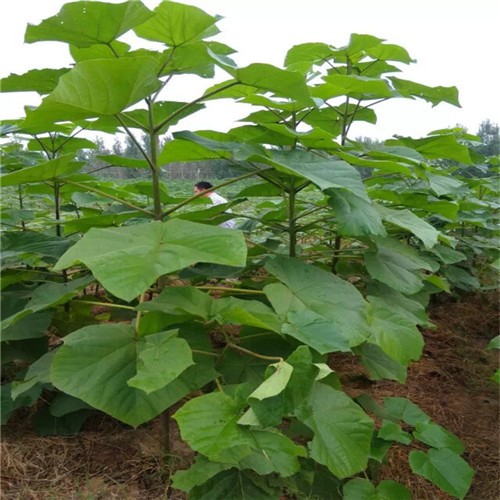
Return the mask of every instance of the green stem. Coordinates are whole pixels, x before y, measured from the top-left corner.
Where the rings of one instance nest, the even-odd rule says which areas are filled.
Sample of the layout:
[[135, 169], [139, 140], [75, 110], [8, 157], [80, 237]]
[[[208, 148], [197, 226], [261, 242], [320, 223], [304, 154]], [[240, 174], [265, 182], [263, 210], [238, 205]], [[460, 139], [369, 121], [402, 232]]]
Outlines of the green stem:
[[155, 127], [155, 132], [159, 133], [162, 128], [168, 123], [188, 109], [192, 106], [197, 104], [216, 94], [221, 92], [240, 83], [235, 81], [229, 84], [219, 88], [200, 97], [182, 106], [165, 118], [160, 124]]
[[323, 206], [316, 206], [299, 214], [295, 217], [295, 221], [297, 221], [300, 219], [312, 214], [313, 213], [321, 210], [326, 208]]
[[[20, 184], [18, 187], [18, 198], [20, 210], [23, 210], [24, 208], [23, 198], [22, 187]], [[26, 231], [26, 225], [24, 219], [22, 219], [21, 222], [21, 226], [23, 231]]]
[[132, 204], [126, 201], [114, 196], [95, 188], [85, 184], [66, 179], [63, 181], [67, 184], [73, 185], [89, 191], [93, 192], [102, 196], [118, 202], [133, 209], [141, 212], [146, 214], [150, 216], [154, 216], [154, 213], [150, 211]]
[[215, 353], [205, 351], [192, 349], [192, 352], [197, 354], [209, 356], [214, 357], [219, 357], [219, 355]]
[[60, 183], [56, 181], [53, 186], [54, 190], [54, 199], [55, 209], [56, 229], [56, 236], [61, 237], [60, 213]]
[[115, 117], [119, 122], [122, 127], [135, 145], [139, 150], [147, 162], [151, 170], [155, 170], [155, 166], [152, 161], [152, 160], [140, 143], [128, 127], [126, 126], [124, 121], [118, 113]]
[[135, 307], [118, 304], [111, 303], [107, 303], [95, 301], [79, 300], [73, 300], [72, 303], [86, 304], [97, 305], [112, 308], [129, 310], [134, 311], [136, 311]]
[[341, 236], [337, 235], [335, 239], [334, 248], [334, 256], [333, 254], [331, 269], [332, 273], [336, 274], [336, 269], [339, 259], [338, 252], [339, 252], [341, 248], [341, 244], [342, 240]]
[[219, 379], [220, 378], [216, 378], [215, 380], [217, 387], [220, 392], [224, 393], [224, 391]]
[[[179, 204], [170, 209], [162, 213], [163, 217], [167, 216], [181, 208], [196, 199], [205, 195], [205, 193], [201, 192], [190, 197], [185, 200]], [[214, 191], [220, 188], [234, 183], [246, 178], [257, 175], [261, 172], [259, 171], [255, 171], [233, 178], [230, 180], [217, 185], [212, 188]], [[268, 170], [267, 168], [263, 171]]]
[[295, 189], [293, 186], [289, 192], [288, 197], [288, 222], [289, 244], [289, 257], [296, 257], [297, 231], [295, 214], [295, 210], [296, 194]]
[[[140, 311], [137, 311], [135, 326], [135, 330], [136, 338], [138, 337], [140, 324], [143, 312], [144, 311], [138, 310]], [[144, 301], [145, 296], [145, 292], [143, 292], [140, 296], [139, 300], [139, 304], [142, 304]]]
[[258, 290], [253, 290], [237, 288], [224, 287], [220, 286], [197, 286], [194, 288], [201, 290], [215, 290], [231, 292], [243, 293], [252, 294], [264, 294], [265, 292]]
[[273, 361], [283, 361], [283, 357], [269, 356], [263, 355], [250, 350], [244, 348], [232, 343], [228, 343], [227, 345], [228, 347], [241, 352], [255, 357], [261, 359]]
[[246, 340], [258, 338], [266, 336], [268, 336], [271, 334], [268, 332], [262, 332], [264, 333], [259, 333], [243, 337], [239, 337], [239, 341], [242, 342], [246, 341]]
[[154, 215], [155, 220], [162, 220], [163, 216], [162, 209], [160, 183], [160, 172], [158, 164], [158, 155], [159, 143], [158, 134], [154, 128], [154, 120], [153, 103], [150, 99], [146, 99], [148, 108], [149, 122], [150, 145], [151, 149], [150, 153], [151, 163], [150, 163], [152, 178], [153, 197]]

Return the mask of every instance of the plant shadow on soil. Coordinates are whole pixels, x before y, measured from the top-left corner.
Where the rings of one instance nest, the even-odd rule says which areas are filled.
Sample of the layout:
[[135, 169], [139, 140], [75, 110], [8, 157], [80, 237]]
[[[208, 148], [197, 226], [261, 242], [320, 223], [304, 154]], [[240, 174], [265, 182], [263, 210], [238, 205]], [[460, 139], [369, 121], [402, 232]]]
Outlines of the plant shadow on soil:
[[[436, 328], [423, 330], [425, 345], [422, 358], [410, 366], [406, 385], [390, 381], [369, 381], [363, 368], [354, 357], [343, 354], [331, 355], [330, 364], [339, 374], [345, 391], [352, 397], [365, 393], [370, 395], [378, 402], [389, 396], [403, 396], [417, 404], [436, 422], [457, 435], [467, 448], [464, 457], [475, 471], [472, 485], [465, 499], [470, 500], [497, 500], [500, 496], [499, 457], [499, 386], [490, 378], [498, 367], [498, 351], [486, 351], [487, 343], [499, 333], [499, 296], [497, 291], [468, 294], [454, 300], [449, 295], [431, 305], [430, 317]], [[42, 437], [35, 434], [29, 421], [34, 409], [21, 409], [2, 430], [1, 455], [1, 498], [8, 500], [49, 499], [184, 499], [185, 495], [169, 486], [171, 474], [176, 470], [187, 468], [195, 455], [180, 438], [174, 420], [169, 420], [170, 452], [165, 461], [162, 449], [165, 415], [134, 430], [99, 412], [86, 421], [79, 435], [66, 437]], [[410, 450], [403, 445], [393, 445], [377, 479], [391, 479], [406, 485], [415, 500], [445, 500], [453, 498], [410, 471], [407, 457]]]

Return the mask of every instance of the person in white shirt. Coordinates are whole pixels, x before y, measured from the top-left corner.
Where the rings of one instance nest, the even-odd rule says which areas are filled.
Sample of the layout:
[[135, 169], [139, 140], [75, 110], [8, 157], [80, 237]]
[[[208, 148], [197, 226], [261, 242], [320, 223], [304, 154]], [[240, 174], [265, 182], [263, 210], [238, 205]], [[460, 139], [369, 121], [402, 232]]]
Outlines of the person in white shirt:
[[[208, 197], [211, 201], [211, 206], [223, 204], [229, 201], [215, 192], [212, 191], [213, 186], [210, 182], [204, 181], [200, 181], [194, 185], [194, 190], [195, 194], [204, 193], [203, 196]], [[233, 218], [229, 220], [224, 222], [218, 226], [226, 228], [231, 228], [231, 229], [236, 227], [236, 222]], [[226, 212], [231, 213], [230, 208]]]

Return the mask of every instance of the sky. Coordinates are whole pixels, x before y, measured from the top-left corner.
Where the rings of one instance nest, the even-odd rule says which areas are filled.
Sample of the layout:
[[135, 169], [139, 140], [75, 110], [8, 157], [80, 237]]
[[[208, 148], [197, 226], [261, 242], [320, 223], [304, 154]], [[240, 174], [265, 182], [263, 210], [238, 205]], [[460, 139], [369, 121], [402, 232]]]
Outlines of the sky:
[[[360, 124], [352, 129], [351, 137], [365, 136], [380, 139], [389, 138], [396, 134], [421, 138], [434, 130], [462, 125], [475, 134], [481, 122], [487, 119], [500, 124], [500, 78], [497, 73], [499, 42], [500, 0], [457, 1], [453, 0], [248, 0], [191, 0], [183, 2], [200, 7], [210, 14], [224, 16], [217, 25], [222, 32], [213, 39], [228, 44], [238, 52], [232, 56], [240, 67], [257, 61], [282, 67], [287, 50], [295, 45], [308, 42], [323, 42], [338, 47], [346, 46], [352, 33], [373, 35], [405, 48], [416, 63], [399, 66], [403, 70], [398, 77], [431, 86], [457, 86], [461, 108], [444, 103], [434, 107], [425, 101], [400, 99], [384, 103], [375, 108], [378, 118], [377, 124]], [[23, 43], [27, 23], [36, 24], [58, 12], [65, 0], [4, 0], [0, 5], [0, 78], [12, 73], [21, 74], [31, 69], [67, 67], [72, 62], [66, 44], [55, 42]], [[206, 110], [181, 122], [176, 128], [194, 130], [211, 129], [224, 131], [238, 125], [237, 120], [247, 114], [248, 109], [241, 105], [229, 105], [227, 100], [210, 103]], [[22, 117], [24, 104], [39, 105], [40, 97], [35, 93], [0, 93], [0, 119]], [[177, 86], [169, 86], [169, 100], [194, 99], [215, 82], [193, 77], [184, 77]], [[143, 0], [144, 4], [152, 9], [160, 0]], [[218, 75], [219, 80], [228, 79], [227, 75]]]

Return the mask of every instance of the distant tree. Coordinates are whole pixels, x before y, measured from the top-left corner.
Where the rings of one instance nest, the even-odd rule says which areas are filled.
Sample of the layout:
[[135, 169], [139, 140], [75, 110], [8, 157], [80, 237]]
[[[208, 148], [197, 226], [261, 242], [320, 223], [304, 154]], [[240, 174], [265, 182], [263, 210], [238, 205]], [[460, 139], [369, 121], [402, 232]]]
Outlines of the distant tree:
[[499, 125], [488, 120], [481, 121], [477, 134], [481, 139], [482, 144], [474, 148], [476, 152], [487, 157], [499, 155], [500, 153], [500, 132]]
[[362, 145], [365, 150], [372, 150], [380, 148], [383, 144], [383, 141], [377, 140], [379, 139], [375, 139], [368, 137], [362, 136], [356, 138], [356, 142]]
[[112, 153], [116, 155], [121, 156], [123, 155], [123, 145], [119, 138], [117, 137], [116, 136], [112, 147]]
[[[123, 156], [127, 158], [132, 158], [143, 159], [143, 157], [138, 147], [134, 141], [133, 141], [127, 134], [125, 138], [125, 143], [123, 152]], [[139, 143], [141, 143], [143, 138], [139, 138]]]
[[104, 140], [100, 137], [98, 135], [94, 141], [96, 148], [94, 149], [84, 149], [78, 152], [78, 160], [86, 162], [86, 164], [83, 170], [85, 172], [93, 172], [102, 169], [106, 167], [106, 163], [98, 158], [96, 157], [99, 155], [106, 155], [111, 153], [109, 149], [106, 146]]
[[[381, 148], [383, 145], [383, 141], [382, 141], [368, 137], [362, 136], [357, 138], [353, 144], [358, 148], [361, 153], [361, 155], [363, 151], [369, 151]], [[356, 167], [360, 174], [364, 180], [372, 175], [372, 169], [367, 167]]]

